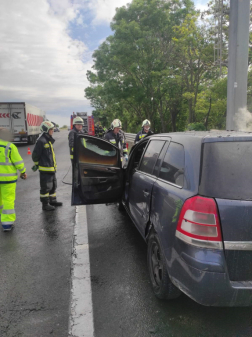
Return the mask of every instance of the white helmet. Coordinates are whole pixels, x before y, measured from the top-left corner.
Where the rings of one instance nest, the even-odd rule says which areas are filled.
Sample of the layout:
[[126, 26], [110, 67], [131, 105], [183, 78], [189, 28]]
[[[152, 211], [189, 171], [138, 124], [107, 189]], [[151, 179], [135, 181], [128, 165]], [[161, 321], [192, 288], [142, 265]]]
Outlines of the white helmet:
[[145, 119], [142, 123], [142, 127], [147, 126], [149, 126], [150, 128], [151, 124], [150, 121], [147, 119]]
[[76, 116], [73, 120], [73, 125], [77, 124], [80, 125], [84, 125], [83, 119], [82, 118], [77, 116], [77, 118]]
[[115, 119], [111, 124], [111, 129], [114, 130], [114, 128], [122, 128], [122, 124], [120, 120], [119, 119]]
[[52, 122], [48, 121], [43, 121], [40, 126], [40, 131], [43, 132], [48, 133], [49, 130], [54, 128], [54, 124]]

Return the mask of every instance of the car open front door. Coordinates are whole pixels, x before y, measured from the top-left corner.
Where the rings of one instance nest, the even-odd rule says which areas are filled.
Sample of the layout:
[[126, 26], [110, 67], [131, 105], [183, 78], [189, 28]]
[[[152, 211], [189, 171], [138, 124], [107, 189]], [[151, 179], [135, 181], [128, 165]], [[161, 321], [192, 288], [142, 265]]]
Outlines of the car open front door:
[[74, 145], [74, 150], [72, 182], [72, 205], [82, 205], [95, 204], [110, 203], [120, 201], [123, 189], [123, 172], [121, 163], [120, 150], [110, 143], [102, 139], [86, 135], [75, 136]]

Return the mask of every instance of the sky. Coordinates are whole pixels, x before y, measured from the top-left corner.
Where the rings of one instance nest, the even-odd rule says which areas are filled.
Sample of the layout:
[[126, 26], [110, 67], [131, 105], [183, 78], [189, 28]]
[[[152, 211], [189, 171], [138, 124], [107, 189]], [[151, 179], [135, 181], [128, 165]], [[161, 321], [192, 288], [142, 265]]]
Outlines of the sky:
[[[85, 111], [91, 114], [92, 110], [90, 103], [84, 96], [84, 90], [89, 84], [86, 77], [86, 71], [92, 69], [92, 53], [111, 34], [110, 23], [115, 13], [115, 9], [131, 2], [131, 0], [29, 0], [22, 1], [17, 0], [0, 0], [1, 9], [0, 18], [0, 102], [26, 102], [45, 111], [48, 119], [53, 121], [61, 126], [69, 125], [70, 115], [74, 112], [81, 112]], [[208, 0], [194, 0], [195, 6], [201, 10], [205, 8]]]

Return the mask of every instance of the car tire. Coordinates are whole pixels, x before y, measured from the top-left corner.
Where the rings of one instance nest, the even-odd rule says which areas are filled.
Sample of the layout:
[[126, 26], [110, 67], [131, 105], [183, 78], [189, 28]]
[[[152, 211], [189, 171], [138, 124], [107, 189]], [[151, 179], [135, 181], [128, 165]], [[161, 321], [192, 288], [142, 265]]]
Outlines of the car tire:
[[149, 274], [153, 290], [156, 296], [160, 299], [165, 299], [167, 300], [176, 298], [180, 296], [181, 292], [171, 281], [167, 271], [164, 255], [162, 251], [159, 239], [157, 234], [153, 232], [150, 236], [148, 240], [147, 261]]

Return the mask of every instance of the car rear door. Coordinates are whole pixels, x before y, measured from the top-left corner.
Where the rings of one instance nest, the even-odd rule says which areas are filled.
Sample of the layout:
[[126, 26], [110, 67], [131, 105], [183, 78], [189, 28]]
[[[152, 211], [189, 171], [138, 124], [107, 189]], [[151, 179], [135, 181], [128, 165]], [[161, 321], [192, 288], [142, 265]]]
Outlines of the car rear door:
[[17, 104], [12, 104], [11, 107], [11, 120], [12, 128], [14, 135], [26, 134], [27, 130], [25, 118], [25, 109], [23, 104]]
[[115, 146], [105, 140], [86, 135], [76, 135], [74, 141], [74, 149], [72, 183], [72, 205], [80, 205], [97, 204], [117, 202], [121, 199], [124, 181], [122, 165], [121, 166], [120, 150]]
[[231, 281], [252, 281], [252, 176], [251, 172], [252, 164], [252, 140], [248, 141], [238, 141], [233, 141], [206, 143], [203, 146], [203, 155], [201, 181], [199, 191], [201, 195], [215, 198], [218, 207], [222, 231], [224, 248], [229, 277]]
[[165, 143], [165, 140], [151, 140], [148, 144], [142, 159], [137, 169], [133, 171], [129, 191], [129, 210], [135, 224], [140, 232], [144, 237], [145, 233], [145, 227], [149, 220], [150, 211], [150, 207], [151, 197], [153, 185], [157, 179], [154, 173], [155, 166], [160, 153]]

